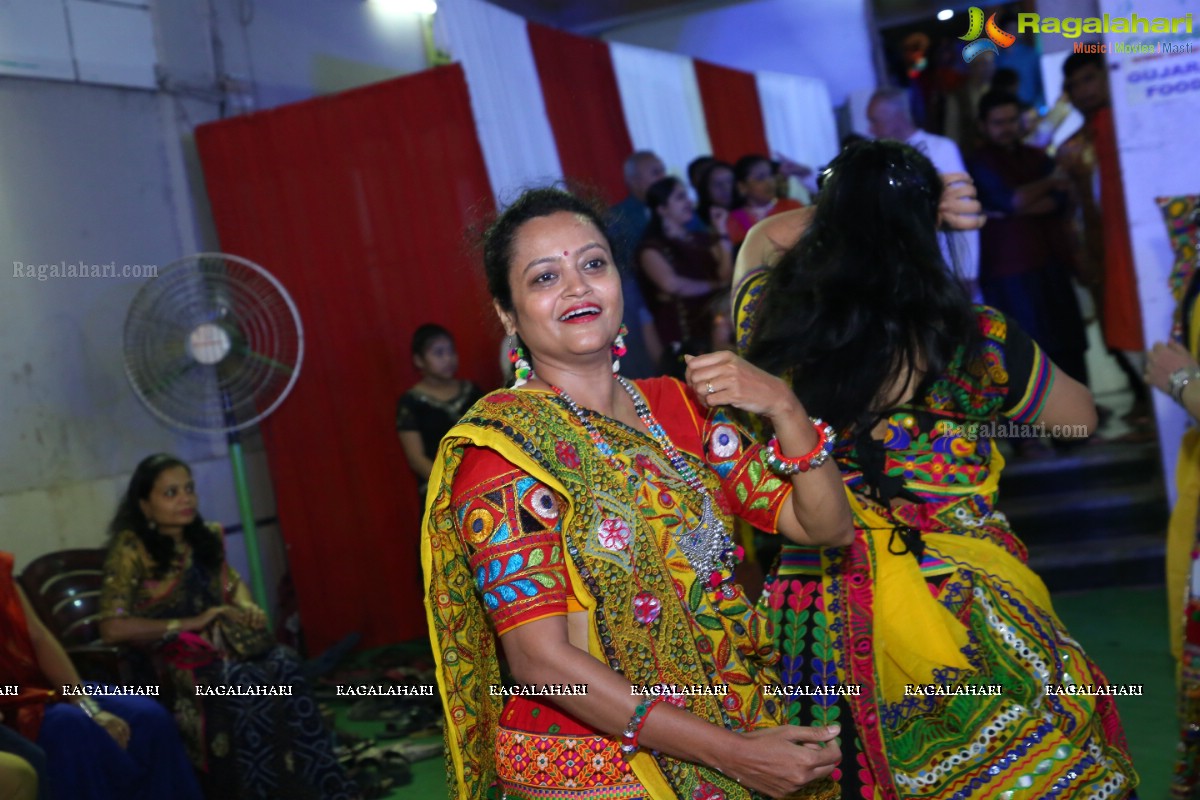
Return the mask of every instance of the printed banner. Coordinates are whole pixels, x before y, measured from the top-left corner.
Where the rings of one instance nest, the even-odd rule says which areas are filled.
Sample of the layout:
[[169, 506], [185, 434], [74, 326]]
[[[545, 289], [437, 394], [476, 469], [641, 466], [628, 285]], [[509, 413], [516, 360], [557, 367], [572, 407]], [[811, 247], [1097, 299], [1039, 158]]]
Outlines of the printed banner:
[[[1168, 286], [1173, 262], [1173, 252], [1156, 197], [1200, 193], [1200, 150], [1195, 145], [1195, 131], [1200, 129], [1200, 31], [1196, 30], [1195, 0], [1101, 0], [1103, 37], [1084, 34], [1073, 40], [1073, 49], [1085, 48], [1084, 42], [1100, 42], [1110, 70], [1112, 100], [1147, 346], [1169, 337], [1174, 303]], [[1185, 415], [1170, 399], [1156, 392], [1155, 399], [1164, 466], [1173, 503], [1175, 490], [1173, 476], [1176, 457], [1185, 423]]]

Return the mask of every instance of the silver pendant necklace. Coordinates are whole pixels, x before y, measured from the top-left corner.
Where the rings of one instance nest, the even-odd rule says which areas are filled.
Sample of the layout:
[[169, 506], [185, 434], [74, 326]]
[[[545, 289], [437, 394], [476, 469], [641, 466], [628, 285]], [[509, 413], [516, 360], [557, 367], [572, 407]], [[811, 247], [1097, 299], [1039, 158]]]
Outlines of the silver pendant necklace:
[[[736, 593], [732, 583], [734, 568], [737, 562], [734, 547], [723, 520], [715, 512], [711, 495], [704, 483], [668, 437], [665, 430], [653, 415], [639, 391], [622, 376], [613, 375], [633, 401], [635, 412], [658, 444], [675, 470], [688, 486], [702, 497], [702, 507], [698, 526], [674, 537], [677, 543], [697, 575], [711, 591], [719, 590], [725, 598], [732, 598]], [[589, 418], [566, 392], [557, 386], [550, 386], [579, 420], [597, 448], [615, 468], [623, 472], [629, 470], [616, 456], [615, 452]]]

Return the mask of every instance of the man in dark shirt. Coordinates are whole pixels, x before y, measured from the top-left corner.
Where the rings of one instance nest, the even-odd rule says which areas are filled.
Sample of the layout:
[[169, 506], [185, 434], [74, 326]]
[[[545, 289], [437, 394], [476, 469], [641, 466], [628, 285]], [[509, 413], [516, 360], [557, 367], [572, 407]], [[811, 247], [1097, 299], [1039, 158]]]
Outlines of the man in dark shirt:
[[1021, 143], [1020, 108], [1016, 95], [991, 90], [979, 100], [979, 123], [984, 142], [967, 165], [989, 221], [981, 233], [980, 283], [985, 302], [1003, 312], [1040, 344], [1050, 358], [1070, 376], [1086, 384], [1086, 336], [1071, 276], [1073, 253], [1066, 217], [1066, 178], [1044, 152]]

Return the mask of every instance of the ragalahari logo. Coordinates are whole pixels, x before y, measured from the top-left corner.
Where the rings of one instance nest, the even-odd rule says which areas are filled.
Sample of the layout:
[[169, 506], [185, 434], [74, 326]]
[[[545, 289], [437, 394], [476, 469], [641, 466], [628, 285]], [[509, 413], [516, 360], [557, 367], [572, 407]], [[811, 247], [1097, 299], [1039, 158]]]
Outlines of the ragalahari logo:
[[[984, 11], [977, 7], [971, 7], [969, 11], [969, 29], [966, 35], [958, 38], [971, 43], [964, 47], [962, 54], [965, 61], [969, 63], [984, 52], [999, 53], [997, 45], [1001, 48], [1009, 48], [1016, 40], [1016, 36], [1002, 30], [996, 22], [994, 13], [984, 22]], [[985, 33], [987, 38], [981, 38]]]

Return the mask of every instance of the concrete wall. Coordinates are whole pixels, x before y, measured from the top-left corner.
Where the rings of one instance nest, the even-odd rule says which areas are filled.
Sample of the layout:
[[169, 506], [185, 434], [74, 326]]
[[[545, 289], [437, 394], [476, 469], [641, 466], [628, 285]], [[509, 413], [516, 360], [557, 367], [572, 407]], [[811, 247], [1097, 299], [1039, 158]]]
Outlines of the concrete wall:
[[[205, 516], [229, 524], [238, 523], [237, 508], [223, 438], [177, 432], [149, 413], [133, 395], [123, 372], [122, 334], [127, 308], [145, 278], [22, 278], [30, 265], [71, 263], [164, 266], [183, 255], [217, 247], [191, 138], [195, 125], [237, 112], [272, 107], [422, 69], [426, 65], [420, 22], [414, 15], [383, 17], [370, 3], [345, 0], [213, 0], [181, 0], [158, 0], [153, 7], [159, 73], [167, 90], [152, 91], [51, 80], [0, 77], [0, 301], [0, 527], [0, 548], [16, 553], [18, 570], [45, 552], [68, 547], [97, 546], [134, 464], [149, 452], [173, 451], [194, 464]], [[275, 504], [261, 445], [251, 436], [245, 443], [256, 516], [272, 516]], [[264, 533], [270, 585], [283, 569], [283, 550], [271, 528]], [[242, 565], [241, 542], [230, 539], [231, 560]]]

